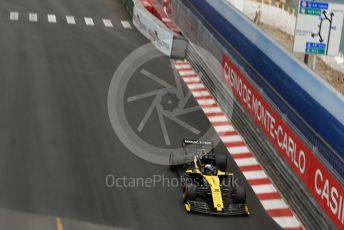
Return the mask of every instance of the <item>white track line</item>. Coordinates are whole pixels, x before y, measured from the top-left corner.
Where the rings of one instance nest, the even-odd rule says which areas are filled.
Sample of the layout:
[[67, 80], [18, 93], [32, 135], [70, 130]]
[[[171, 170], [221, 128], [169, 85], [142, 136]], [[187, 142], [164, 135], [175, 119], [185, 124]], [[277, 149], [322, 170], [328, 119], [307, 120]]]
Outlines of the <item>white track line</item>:
[[233, 126], [229, 125], [221, 125], [219, 126], [212, 126], [215, 128], [216, 132], [225, 132], [234, 131], [234, 130]]
[[195, 98], [205, 96], [210, 96], [210, 93], [206, 90], [204, 91], [198, 91], [192, 92], [192, 93]]
[[48, 14], [47, 16], [49, 24], [50, 23], [57, 23], [56, 16], [53, 14]]
[[191, 69], [192, 67], [188, 64], [181, 64], [174, 66], [176, 67], [176, 71], [177, 69], [178, 71], [182, 69]]
[[236, 164], [240, 167], [244, 166], [248, 166], [257, 165], [259, 164], [255, 158], [251, 157], [247, 158], [239, 159], [235, 159]]
[[227, 148], [230, 154], [232, 155], [246, 153], [250, 153], [250, 151], [247, 146], [243, 145], [244, 146], [230, 147]]
[[205, 114], [206, 112], [206, 114], [209, 113], [217, 113], [222, 112], [221, 108], [217, 106], [217, 107], [202, 108]]
[[11, 11], [10, 14], [10, 20], [13, 21], [18, 21], [19, 19], [19, 14], [20, 13], [16, 12]]
[[299, 228], [300, 226], [299, 222], [298, 222], [294, 216], [290, 217], [273, 217], [274, 220], [283, 228]]
[[112, 28], [113, 26], [113, 25], [110, 19], [102, 19], [103, 23], [105, 27]]
[[94, 22], [92, 18], [88, 17], [84, 17], [85, 24], [88, 26], [94, 26]]
[[197, 73], [193, 70], [185, 70], [183, 71], [179, 71], [179, 74], [183, 77], [197, 75]]
[[277, 191], [273, 185], [271, 184], [268, 184], [264, 185], [253, 185], [251, 186], [255, 193], [257, 194], [272, 193], [277, 192]]
[[184, 78], [184, 82], [186, 83], [197, 82], [198, 83], [202, 81], [197, 77], [190, 77], [188, 78]]
[[185, 60], [178, 60], [174, 63], [176, 63], [176, 65], [185, 64], [190, 64]]
[[203, 105], [213, 105], [217, 104], [215, 100], [213, 99], [199, 99], [201, 100], [197, 100], [198, 104], [202, 106]]
[[208, 118], [210, 122], [223, 122], [228, 120], [226, 116], [222, 115], [218, 115], [220, 116], [209, 116]]
[[37, 22], [38, 21], [38, 17], [36, 13], [29, 13], [29, 21], [32, 22]]
[[67, 25], [68, 24], [72, 24], [72, 25], [76, 24], [74, 16], [66, 16]]
[[206, 87], [202, 84], [188, 84], [189, 89], [193, 90], [194, 89], [202, 89], [206, 90]]
[[220, 137], [223, 142], [226, 143], [230, 143], [243, 141], [242, 137], [239, 135], [225, 135], [227, 136], [222, 136]]
[[261, 202], [263, 206], [266, 210], [285, 209], [289, 208], [287, 204], [283, 201], [285, 200], [279, 199], [274, 199], [272, 200], [262, 200]]
[[256, 171], [249, 171], [243, 172], [244, 175], [247, 180], [261, 179], [268, 178], [266, 174], [263, 170], [258, 170]]
[[132, 28], [130, 23], [128, 21], [122, 20], [121, 19], [121, 23], [123, 27], [123, 28], [127, 29], [131, 29]]

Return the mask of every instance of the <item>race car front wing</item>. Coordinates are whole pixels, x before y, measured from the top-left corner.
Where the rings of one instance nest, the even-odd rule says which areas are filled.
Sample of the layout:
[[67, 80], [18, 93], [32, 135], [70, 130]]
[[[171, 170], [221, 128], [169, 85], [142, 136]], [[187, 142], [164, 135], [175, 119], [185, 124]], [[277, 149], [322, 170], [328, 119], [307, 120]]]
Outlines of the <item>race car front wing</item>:
[[206, 202], [198, 201], [189, 201], [185, 204], [188, 211], [193, 212], [216, 215], [230, 216], [241, 215], [249, 215], [249, 211], [247, 205], [245, 204], [231, 204], [227, 205], [223, 211], [218, 211], [214, 210], [211, 208], [209, 206]]

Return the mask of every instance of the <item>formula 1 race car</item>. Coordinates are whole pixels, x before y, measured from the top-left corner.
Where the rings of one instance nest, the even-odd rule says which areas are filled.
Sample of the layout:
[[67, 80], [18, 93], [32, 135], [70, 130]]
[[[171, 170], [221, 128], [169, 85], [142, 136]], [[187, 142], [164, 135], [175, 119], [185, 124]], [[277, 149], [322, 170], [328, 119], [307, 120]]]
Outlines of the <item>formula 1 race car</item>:
[[177, 171], [182, 181], [183, 195], [183, 201], [187, 212], [194, 212], [218, 215], [249, 215], [249, 211], [246, 202], [246, 193], [243, 187], [234, 185], [234, 174], [226, 172], [227, 164], [227, 156], [224, 154], [215, 154], [213, 150], [213, 143], [209, 141], [193, 140], [188, 140], [184, 139], [182, 144], [183, 150], [182, 154], [171, 153], [170, 158], [170, 168]]

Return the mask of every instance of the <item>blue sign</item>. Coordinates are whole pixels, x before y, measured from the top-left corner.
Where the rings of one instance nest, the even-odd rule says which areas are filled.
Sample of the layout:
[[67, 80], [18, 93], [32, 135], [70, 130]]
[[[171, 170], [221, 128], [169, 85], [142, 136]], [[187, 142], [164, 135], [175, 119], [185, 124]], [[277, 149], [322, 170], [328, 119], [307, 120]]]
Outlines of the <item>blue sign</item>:
[[313, 48], [320, 49], [324, 49], [326, 48], [326, 44], [322, 43], [318, 43], [308, 42], [306, 44], [306, 48]]
[[327, 10], [329, 5], [328, 3], [315, 2], [305, 1], [300, 1], [300, 8], [315, 9]]

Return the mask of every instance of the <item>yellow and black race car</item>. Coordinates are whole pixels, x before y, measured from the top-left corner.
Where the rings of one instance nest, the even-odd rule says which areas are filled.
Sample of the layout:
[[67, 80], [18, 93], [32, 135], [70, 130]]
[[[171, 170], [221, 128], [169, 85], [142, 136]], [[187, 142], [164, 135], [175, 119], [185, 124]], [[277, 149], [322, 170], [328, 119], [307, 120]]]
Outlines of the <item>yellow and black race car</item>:
[[218, 215], [249, 215], [249, 211], [246, 202], [246, 193], [243, 187], [235, 185], [234, 174], [226, 172], [227, 164], [227, 156], [224, 154], [215, 154], [213, 150], [213, 143], [209, 141], [193, 140], [185, 140], [183, 142], [183, 153], [181, 154], [172, 153], [170, 156], [170, 165], [171, 169], [176, 170], [182, 180], [183, 196], [184, 205], [187, 212], [194, 212]]

